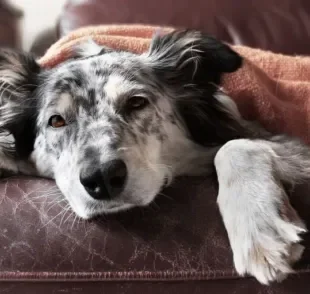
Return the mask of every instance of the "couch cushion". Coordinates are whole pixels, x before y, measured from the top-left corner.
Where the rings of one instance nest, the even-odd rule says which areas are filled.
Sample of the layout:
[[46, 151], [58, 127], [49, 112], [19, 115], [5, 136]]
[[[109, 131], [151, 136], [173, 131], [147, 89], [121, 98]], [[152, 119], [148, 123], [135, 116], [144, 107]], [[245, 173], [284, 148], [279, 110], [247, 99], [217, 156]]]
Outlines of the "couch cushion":
[[18, 21], [21, 15], [21, 12], [10, 6], [4, 1], [0, 0], [0, 46], [5, 47], [14, 47], [18, 46]]
[[63, 35], [76, 28], [88, 25], [119, 23], [137, 23], [167, 25], [200, 29], [212, 34], [221, 39], [234, 44], [240, 44], [290, 54], [310, 54], [310, 0], [262, 0], [258, 1], [240, 0], [176, 0], [172, 1], [162, 0], [151, 1], [139, 0], [69, 0], [65, 10], [60, 19], [59, 31]]
[[[66, 203], [52, 181], [29, 178], [13, 178], [0, 181], [0, 221], [1, 225], [0, 244], [0, 281], [12, 282], [43, 281], [50, 283], [57, 281], [95, 281], [124, 283], [124, 288], [128, 284], [134, 289], [133, 283], [142, 281], [173, 282], [182, 290], [184, 286], [176, 281], [187, 280], [192, 281], [229, 280], [238, 278], [232, 266], [232, 255], [216, 203], [217, 186], [213, 180], [202, 178], [183, 178], [176, 182], [174, 186], [166, 190], [149, 208], [137, 209], [117, 215], [108, 216], [92, 221], [79, 220], [71, 211], [65, 209]], [[298, 275], [293, 276], [284, 283], [270, 289], [268, 293], [277, 293], [278, 289], [295, 288], [295, 282], [306, 276], [310, 277], [310, 244], [309, 236], [305, 236], [306, 251], [301, 262], [297, 265]], [[308, 187], [302, 187], [294, 192], [294, 200], [302, 217], [310, 221]], [[231, 293], [231, 288], [236, 289], [247, 288], [266, 289], [251, 278], [246, 278], [244, 282], [238, 279], [239, 283], [230, 282], [227, 293]], [[9, 293], [20, 293], [14, 285], [14, 291]], [[307, 293], [305, 288], [297, 293]]]

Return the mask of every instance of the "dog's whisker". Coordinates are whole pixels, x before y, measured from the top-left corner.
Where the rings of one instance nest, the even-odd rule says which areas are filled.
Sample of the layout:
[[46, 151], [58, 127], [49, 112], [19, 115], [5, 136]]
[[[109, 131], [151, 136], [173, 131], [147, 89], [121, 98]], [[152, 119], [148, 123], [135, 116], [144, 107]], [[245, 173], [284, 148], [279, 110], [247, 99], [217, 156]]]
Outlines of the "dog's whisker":
[[[50, 195], [39, 195], [40, 196], [31, 197], [27, 197], [27, 196], [20, 202], [20, 206], [21, 204], [30, 203], [36, 203], [34, 202], [41, 203], [46, 203], [47, 199], [50, 198]], [[62, 193], [57, 195], [51, 195], [54, 198], [50, 199], [51, 202], [59, 199], [63, 197]], [[43, 201], [40, 201], [41, 200]]]
[[64, 220], [63, 225], [76, 213], [73, 211], [71, 211], [66, 219]]
[[45, 213], [47, 214], [53, 207], [61, 205], [59, 204], [66, 201], [66, 199], [62, 199], [62, 200], [55, 202], [49, 207]]
[[32, 199], [46, 198], [53, 197], [61, 197], [63, 196], [61, 192], [59, 191], [50, 191], [52, 192], [42, 193], [37, 193], [36, 191], [36, 194], [40, 194], [41, 195], [33, 196], [30, 198]]
[[72, 231], [77, 218], [78, 218], [78, 216], [76, 213], [75, 216], [72, 222], [71, 228], [71, 232]]
[[60, 211], [62, 212], [60, 212], [53, 217], [40, 228], [42, 229], [46, 227], [52, 222], [59, 216], [65, 212], [62, 210]]
[[162, 196], [170, 200], [174, 201], [175, 200], [171, 197], [161, 192], [157, 194], [160, 196]]
[[155, 200], [150, 204], [154, 206], [155, 206], [157, 210], [160, 210], [160, 206], [155, 202], [157, 200]]
[[44, 199], [42, 198], [49, 199], [57, 199], [65, 197], [62, 195], [64, 194], [58, 193], [60, 192], [54, 193], [55, 192], [52, 192], [48, 193], [44, 193], [46, 194], [42, 193], [42, 194], [30, 197], [30, 199], [36, 200], [39, 199]]
[[64, 219], [64, 218], [66, 215], [71, 209], [70, 203], [69, 205], [68, 203], [66, 207], [65, 205], [64, 212], [64, 213], [60, 221], [59, 227], [60, 226], [61, 227], [63, 223]]
[[[46, 201], [37, 201], [39, 200], [35, 201], [30, 201], [31, 203], [38, 204], [45, 204], [43, 205], [54, 203], [56, 202], [55, 201], [53, 198], [52, 200]], [[58, 203], [59, 203], [67, 201], [68, 200], [64, 199], [59, 201], [56, 201]]]

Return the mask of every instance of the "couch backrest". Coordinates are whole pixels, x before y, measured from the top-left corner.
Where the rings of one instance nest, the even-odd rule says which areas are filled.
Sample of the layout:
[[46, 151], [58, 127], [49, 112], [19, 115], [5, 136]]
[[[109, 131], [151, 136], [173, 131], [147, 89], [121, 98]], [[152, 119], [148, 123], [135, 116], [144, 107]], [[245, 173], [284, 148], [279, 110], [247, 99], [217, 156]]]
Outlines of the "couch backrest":
[[166, 25], [201, 29], [225, 41], [235, 44], [240, 44], [290, 54], [310, 54], [310, 0], [304, 0], [151, 0], [69, 0], [60, 20], [60, 31], [62, 35], [78, 27], [96, 24], [127, 23], [142, 23]]

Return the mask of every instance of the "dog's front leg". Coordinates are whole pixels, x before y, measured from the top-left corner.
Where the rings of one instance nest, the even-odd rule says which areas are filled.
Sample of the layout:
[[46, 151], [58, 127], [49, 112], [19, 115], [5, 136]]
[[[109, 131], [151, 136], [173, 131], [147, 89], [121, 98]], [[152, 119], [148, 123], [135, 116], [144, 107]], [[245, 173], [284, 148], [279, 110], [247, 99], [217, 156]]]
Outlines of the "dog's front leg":
[[0, 178], [3, 178], [19, 174], [30, 175], [36, 175], [37, 173], [35, 168], [30, 162], [26, 161], [18, 161], [2, 152], [0, 148]]
[[9, 154], [0, 146], [0, 178], [3, 178], [19, 174], [30, 175], [37, 175], [37, 172], [35, 166], [28, 160], [19, 160], [15, 158], [13, 154]]
[[18, 168], [16, 162], [11, 158], [6, 155], [0, 148], [0, 178], [3, 178], [8, 176], [13, 175], [18, 173]]
[[281, 280], [286, 277], [288, 273], [292, 272], [292, 264], [300, 258], [304, 248], [299, 243], [301, 233], [305, 231], [305, 226], [291, 205], [282, 184], [282, 179], [289, 176], [281, 164], [287, 159], [294, 163], [291, 158], [281, 158], [277, 151], [281, 149], [278, 143], [261, 140], [240, 139], [229, 142], [220, 149], [215, 158], [215, 165], [218, 177], [219, 185], [218, 203], [228, 235], [233, 252], [236, 269], [240, 275], [248, 274], [253, 275], [262, 283], [267, 284], [275, 280]]

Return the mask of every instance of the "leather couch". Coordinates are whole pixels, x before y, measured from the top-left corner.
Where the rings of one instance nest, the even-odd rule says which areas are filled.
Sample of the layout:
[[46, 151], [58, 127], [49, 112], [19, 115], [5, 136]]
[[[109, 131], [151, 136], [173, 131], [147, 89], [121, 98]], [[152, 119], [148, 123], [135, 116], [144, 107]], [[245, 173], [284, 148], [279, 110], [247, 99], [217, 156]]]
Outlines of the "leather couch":
[[[216, 179], [196, 178], [184, 178], [177, 180], [173, 186], [165, 191], [150, 207], [104, 217], [91, 221], [78, 220], [71, 212], [64, 209], [65, 205], [53, 181], [21, 177], [0, 180], [0, 293], [26, 294], [31, 293], [88, 293], [208, 293], [310, 293], [310, 234], [304, 236], [305, 251], [301, 261], [296, 266], [296, 272], [282, 283], [267, 287], [261, 285], [251, 277], [239, 277], [234, 270], [231, 251], [226, 234], [216, 203], [217, 188]], [[70, 0], [67, 4], [59, 20], [58, 30], [60, 36], [83, 25], [110, 23], [146, 23], [197, 28], [208, 32], [226, 41], [291, 54], [310, 54], [310, 0], [173, 0], [144, 0], [78, 0]], [[310, 227], [310, 185], [295, 187], [290, 195], [295, 207]]]
[[9, 5], [6, 1], [2, 0], [0, 0], [0, 46], [5, 47], [17, 47], [18, 45], [18, 21], [22, 13], [18, 10]]

